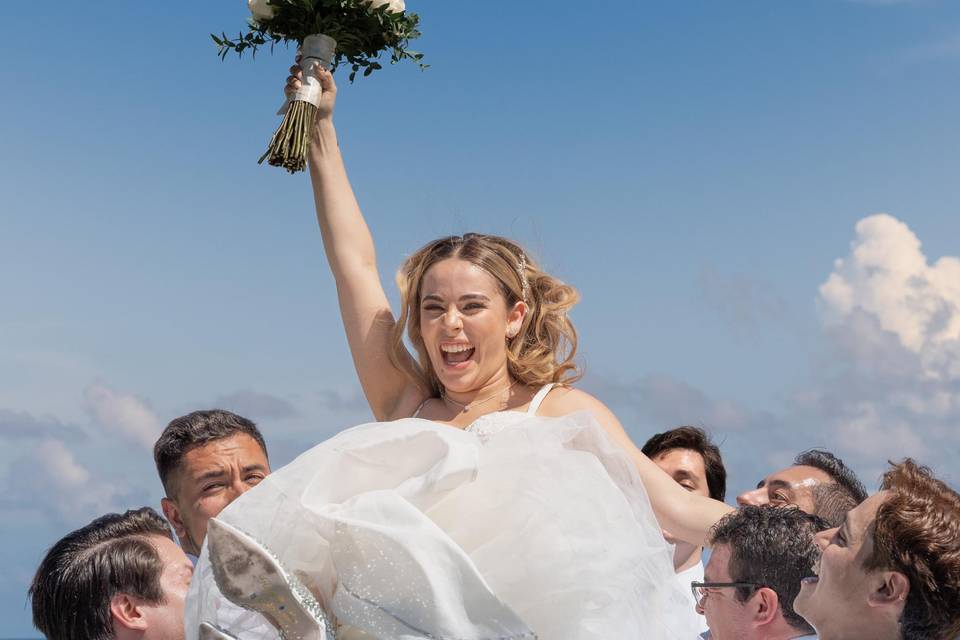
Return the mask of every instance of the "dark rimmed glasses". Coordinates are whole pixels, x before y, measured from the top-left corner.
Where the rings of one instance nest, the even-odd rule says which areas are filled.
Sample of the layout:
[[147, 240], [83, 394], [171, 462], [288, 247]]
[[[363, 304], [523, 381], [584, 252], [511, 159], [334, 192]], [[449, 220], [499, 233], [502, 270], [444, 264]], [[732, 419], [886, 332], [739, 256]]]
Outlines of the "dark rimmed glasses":
[[708, 589], [727, 588], [748, 588], [755, 590], [767, 586], [759, 583], [741, 582], [692, 582], [691, 585], [692, 592], [697, 606], [702, 608], [703, 602], [706, 597], [709, 593]]

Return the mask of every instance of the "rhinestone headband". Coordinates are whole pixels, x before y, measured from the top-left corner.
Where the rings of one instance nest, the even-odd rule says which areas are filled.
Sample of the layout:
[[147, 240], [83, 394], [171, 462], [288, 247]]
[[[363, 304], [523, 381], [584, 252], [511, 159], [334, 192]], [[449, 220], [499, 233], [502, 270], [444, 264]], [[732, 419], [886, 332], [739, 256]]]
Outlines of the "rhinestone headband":
[[530, 293], [529, 284], [526, 276], [527, 264], [525, 253], [521, 252], [520, 255], [517, 270], [521, 282], [523, 302], [527, 302], [529, 298], [529, 291]]

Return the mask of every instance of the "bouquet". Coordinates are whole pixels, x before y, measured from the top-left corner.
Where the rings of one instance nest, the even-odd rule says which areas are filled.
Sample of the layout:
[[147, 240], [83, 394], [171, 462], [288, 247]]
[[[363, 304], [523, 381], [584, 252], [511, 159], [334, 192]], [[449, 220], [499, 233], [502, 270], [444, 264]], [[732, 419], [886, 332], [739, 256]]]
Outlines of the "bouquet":
[[317, 64], [334, 70], [343, 63], [351, 66], [350, 81], [354, 81], [358, 73], [367, 76], [383, 67], [379, 61], [382, 53], [389, 50], [391, 65], [408, 58], [426, 69], [422, 62], [423, 54], [408, 49], [408, 42], [418, 37], [419, 15], [405, 11], [404, 0], [247, 0], [252, 15], [247, 32], [239, 34], [236, 40], [228, 38], [225, 33], [211, 35], [223, 60], [231, 50], [242, 56], [248, 48], [254, 57], [258, 48], [270, 43], [271, 52], [276, 43], [297, 42], [303, 75], [301, 88], [280, 108], [284, 117], [259, 163], [267, 159], [270, 165], [283, 167], [292, 173], [304, 170], [321, 92], [320, 84], [312, 72]]

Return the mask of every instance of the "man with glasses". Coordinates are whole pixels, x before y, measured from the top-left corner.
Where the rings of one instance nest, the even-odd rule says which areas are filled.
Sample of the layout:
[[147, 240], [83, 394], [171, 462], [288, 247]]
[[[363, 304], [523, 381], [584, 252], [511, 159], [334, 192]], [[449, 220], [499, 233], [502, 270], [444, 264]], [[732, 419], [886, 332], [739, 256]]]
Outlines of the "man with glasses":
[[712, 640], [781, 640], [815, 637], [813, 629], [792, 607], [803, 577], [811, 575], [811, 569], [819, 554], [814, 541], [815, 534], [828, 528], [828, 524], [820, 518], [793, 507], [767, 507], [745, 506], [724, 517], [713, 529], [710, 540], [712, 554], [706, 567], [704, 581], [691, 584], [699, 613], [705, 616]]

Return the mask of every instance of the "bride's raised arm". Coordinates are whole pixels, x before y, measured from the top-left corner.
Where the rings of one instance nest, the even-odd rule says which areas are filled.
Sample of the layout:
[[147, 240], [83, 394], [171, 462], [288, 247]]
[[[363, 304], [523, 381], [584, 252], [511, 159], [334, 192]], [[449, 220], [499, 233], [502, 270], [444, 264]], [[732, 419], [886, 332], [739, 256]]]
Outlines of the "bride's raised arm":
[[[426, 395], [390, 358], [395, 320], [377, 268], [374, 243], [350, 184], [338, 145], [333, 116], [337, 88], [331, 73], [317, 64], [316, 71], [322, 87], [322, 95], [318, 109], [316, 125], [308, 157], [317, 215], [327, 259], [336, 283], [343, 324], [359, 379], [371, 409], [379, 421], [410, 416]], [[295, 66], [288, 81], [288, 91], [299, 86], [300, 68]], [[400, 366], [415, 366], [412, 357], [404, 351]]]
[[586, 410], [591, 412], [610, 437], [628, 453], [635, 463], [653, 508], [662, 527], [669, 530], [676, 537], [692, 544], [707, 546], [710, 531], [715, 523], [733, 509], [725, 503], [687, 491], [645, 455], [634, 443], [616, 416], [606, 405], [588, 393], [567, 387], [559, 389], [548, 397], [548, 401], [544, 403], [544, 414], [549, 415], [565, 415], [575, 411]]

